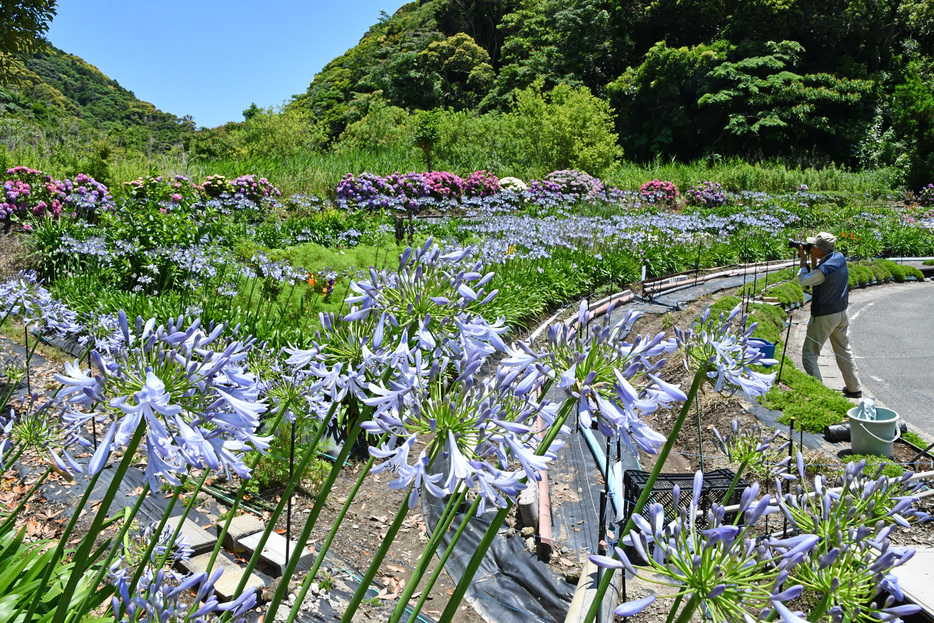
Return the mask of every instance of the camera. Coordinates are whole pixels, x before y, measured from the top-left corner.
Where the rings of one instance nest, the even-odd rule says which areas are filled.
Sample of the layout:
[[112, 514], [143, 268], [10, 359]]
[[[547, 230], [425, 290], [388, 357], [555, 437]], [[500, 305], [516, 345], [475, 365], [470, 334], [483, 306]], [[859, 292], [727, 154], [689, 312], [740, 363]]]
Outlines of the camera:
[[796, 250], [801, 246], [806, 253], [810, 251], [813, 245], [809, 243], [795, 240], [789, 239], [787, 244], [788, 248]]

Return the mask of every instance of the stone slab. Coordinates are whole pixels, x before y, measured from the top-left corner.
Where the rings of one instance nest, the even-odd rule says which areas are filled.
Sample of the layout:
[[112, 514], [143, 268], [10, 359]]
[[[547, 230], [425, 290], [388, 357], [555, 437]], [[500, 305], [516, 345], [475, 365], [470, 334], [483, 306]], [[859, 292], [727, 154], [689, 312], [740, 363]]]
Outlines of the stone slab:
[[[219, 568], [225, 569], [213, 588], [220, 602], [229, 601], [236, 597], [235, 592], [245, 570], [231, 557], [224, 553], [220, 553], [212, 569], [212, 574]], [[260, 592], [271, 583], [272, 579], [264, 574], [254, 571], [250, 575], [244, 591], [255, 591]], [[185, 568], [192, 573], [200, 573], [206, 571], [211, 554], [202, 554], [182, 563]]]
[[[244, 514], [233, 518], [223, 542], [223, 546], [230, 551], [238, 551], [238, 542], [244, 537], [265, 530], [265, 524], [258, 518], [251, 514]], [[216, 534], [219, 536], [224, 528], [225, 519], [216, 524]]]
[[917, 548], [914, 556], [906, 563], [893, 571], [906, 598], [918, 605], [929, 616], [934, 616], [934, 592], [930, 589], [934, 581], [934, 548]]
[[[264, 568], [275, 577], [280, 577], [284, 572], [286, 565], [286, 545], [287, 541], [285, 537], [276, 533], [271, 533], [260, 555], [260, 559]], [[314, 557], [307, 548], [302, 548], [301, 553], [297, 552], [297, 543], [293, 540], [289, 547], [289, 558], [300, 554], [299, 568], [307, 569], [314, 563]], [[255, 551], [263, 532], [259, 532], [239, 539], [237, 545], [250, 555]]]
[[[179, 534], [180, 538], [184, 538], [189, 547], [193, 550], [194, 555], [197, 555], [213, 551], [218, 538], [202, 528], [189, 518], [186, 518]], [[180, 516], [168, 518], [167, 528], [174, 532], [178, 525]]]

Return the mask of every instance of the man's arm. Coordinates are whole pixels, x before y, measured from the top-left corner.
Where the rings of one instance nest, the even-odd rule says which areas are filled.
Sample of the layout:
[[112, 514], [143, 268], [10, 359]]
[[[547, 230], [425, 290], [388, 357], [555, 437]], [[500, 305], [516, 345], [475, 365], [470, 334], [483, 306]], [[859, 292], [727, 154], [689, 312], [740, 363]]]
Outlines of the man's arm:
[[798, 251], [800, 268], [798, 275], [799, 284], [803, 287], [821, 285], [825, 278], [823, 273], [815, 267], [811, 269], [808, 261], [808, 257], [805, 253], [803, 246], [799, 245]]

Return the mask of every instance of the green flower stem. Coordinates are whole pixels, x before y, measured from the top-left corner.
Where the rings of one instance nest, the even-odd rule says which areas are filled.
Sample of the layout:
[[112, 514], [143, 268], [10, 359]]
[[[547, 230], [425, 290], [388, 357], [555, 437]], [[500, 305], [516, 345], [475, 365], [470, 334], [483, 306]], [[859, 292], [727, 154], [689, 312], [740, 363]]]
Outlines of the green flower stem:
[[67, 542], [78, 520], [81, 510], [85, 508], [91, 493], [96, 485], [101, 472], [99, 472], [90, 478], [86, 489], [62, 535], [39, 583], [28, 611], [23, 621], [30, 622], [46, 590], [53, 571], [61, 560]]
[[[100, 533], [103, 522], [112, 503], [117, 491], [125, 476], [128, 469], [135, 458], [135, 454], [147, 428], [145, 422], [140, 422], [126, 449], [124, 456], [114, 473], [113, 479], [105, 494], [87, 534], [82, 540], [73, 558], [75, 567], [71, 570], [69, 581], [62, 594], [52, 623], [64, 623], [67, 614], [70, 601], [90, 561], [89, 556], [95, 539]], [[62, 542], [66, 541], [64, 536]]]
[[[411, 597], [425, 573], [429, 564], [441, 541], [443, 536], [449, 528], [456, 514], [457, 509], [466, 497], [468, 491], [467, 487], [459, 485], [457, 493], [449, 498], [448, 502], [430, 539], [423, 551], [417, 565], [402, 592], [388, 623], [398, 623]], [[482, 496], [477, 496], [472, 509], [478, 505]], [[409, 620], [416, 620], [417, 613], [409, 615]], [[426, 586], [422, 595], [427, 595], [430, 588]], [[466, 525], [468, 516], [462, 522], [462, 526]], [[461, 531], [458, 531], [455, 540], [451, 543], [455, 543]]]
[[[259, 540], [236, 589], [233, 594], [238, 595], [242, 594], [252, 572], [255, 568], [259, 560], [268, 538], [275, 528], [276, 521], [281, 514], [290, 497], [293, 493], [299, 479], [299, 477], [288, 482], [280, 497], [280, 500]], [[312, 439], [307, 446], [296, 472], [298, 474], [303, 474], [311, 461], [317, 454], [317, 446], [328, 426], [330, 418], [322, 419]], [[333, 414], [333, 408], [328, 413]]]
[[[509, 502], [506, 507], [502, 509], [496, 514], [474, 554], [469, 562], [448, 603], [441, 616], [440, 623], [447, 623], [452, 620], [483, 559], [499, 530], [512, 508], [513, 503]], [[567, 399], [536, 450], [535, 454], [541, 456], [545, 454], [571, 412], [575, 404], [574, 399]], [[520, 481], [525, 482], [524, 476]]]
[[[328, 494], [331, 490], [346, 461], [361, 430], [362, 418], [357, 416], [342, 448], [326, 479], [319, 488], [319, 492], [315, 497], [315, 502], [305, 522], [303, 529], [298, 538], [295, 549], [295, 554], [288, 560], [282, 578], [290, 578], [294, 574], [301, 556], [301, 552], [307, 543], [318, 517], [328, 498]], [[267, 609], [267, 617], [271, 620], [275, 618], [275, 613], [287, 590], [288, 581], [281, 581]]]
[[[725, 506], [730, 504], [730, 499], [744, 471], [748, 464], [749, 460], [748, 458], [742, 461], [728, 489], [723, 498], [723, 503]], [[738, 511], [733, 525], [738, 525], [742, 517], [742, 513]]]
[[[125, 544], [126, 538], [133, 521], [137, 515], [149, 491], [149, 483], [147, 479], [143, 486], [143, 490], [138, 497], [138, 499], [132, 509], [124, 508], [123, 523], [119, 535], [115, 538], [108, 555], [90, 586], [95, 588], [101, 585], [104, 577], [109, 570], [112, 562], [121, 544]], [[94, 593], [90, 592], [85, 598], [79, 608], [71, 612], [73, 620], [80, 621], [82, 616], [87, 612], [89, 602]]]
[[29, 491], [25, 495], [16, 508], [12, 510], [7, 518], [0, 527], [0, 534], [5, 534], [15, 521], [21, 511], [30, 500], [35, 491], [41, 486], [52, 471], [51, 465], [39, 478]]
[[436, 568], [423, 588], [422, 594], [409, 616], [409, 621], [417, 621], [417, 617], [442, 571], [446, 562], [452, 553], [462, 534], [469, 523], [469, 519], [474, 516], [478, 507], [481, 498], [478, 496], [464, 517], [452, 538], [450, 543], [441, 557]]
[[673, 623], [673, 622], [682, 602], [682, 597], [675, 597], [672, 601], [668, 616], [665, 623]]
[[827, 593], [823, 596], [809, 616], [808, 621], [816, 622], [821, 620], [832, 602], [832, 594]]
[[685, 606], [676, 620], [675, 623], [689, 623], [700, 601], [696, 592], [695, 592]]
[[[14, 464], [23, 453], [27, 444], [19, 443], [7, 453], [7, 455], [3, 457], [3, 465], [8, 467]], [[10, 456], [12, 453], [12, 457]]]
[[[635, 525], [631, 516], [641, 512], [651, 494], [655, 483], [679, 434], [691, 405], [708, 370], [708, 364], [702, 363], [696, 372], [690, 389], [681, 411], [665, 444], [659, 454], [655, 465], [649, 477], [624, 529], [620, 534], [624, 535], [629, 533]], [[591, 623], [595, 620], [604, 596], [612, 581], [613, 573], [606, 573], [602, 578], [592, 603], [585, 617], [584, 623]], [[611, 557], [616, 557], [614, 549]]]
[[383, 560], [387, 554], [397, 533], [410, 510], [408, 504], [408, 497], [406, 496], [401, 505], [381, 544], [350, 601], [341, 619], [341, 623], [351, 623], [358, 607], [362, 601]]
[[[249, 483], [249, 479], [243, 479], [239, 490], [232, 504], [223, 527], [219, 535], [206, 569], [206, 573], [210, 576], [227, 534], [231, 523], [238, 509], [247, 487]], [[285, 400], [280, 406], [272, 426], [270, 430], [275, 430], [281, 423], [283, 416], [291, 401]], [[326, 429], [327, 425], [337, 408], [337, 403], [333, 403], [323, 420], [322, 426]], [[252, 459], [251, 469], [255, 468], [261, 456], [258, 451], [250, 456], [247, 460]]]
[[[293, 623], [298, 614], [301, 605], [329, 549], [331, 544], [358, 492], [375, 461], [375, 457], [370, 456], [349, 493], [319, 551], [314, 562], [305, 579], [296, 600], [291, 609], [286, 623]], [[388, 433], [382, 436], [378, 443], [379, 446], [388, 439]]]
[[[192, 508], [197, 500], [197, 496], [211, 471], [205, 469], [196, 487], [192, 493], [188, 501], [182, 514], [179, 518], [175, 529], [166, 547], [166, 551], [164, 552], [156, 566], [157, 569], [162, 569], [171, 555], [171, 552], [182, 529], [182, 525], [189, 515]], [[163, 515], [163, 523], [167, 522], [170, 510]], [[158, 535], [153, 539], [153, 543], [158, 539]], [[182, 486], [186, 483], [183, 479]], [[176, 492], [176, 498], [180, 495]]]

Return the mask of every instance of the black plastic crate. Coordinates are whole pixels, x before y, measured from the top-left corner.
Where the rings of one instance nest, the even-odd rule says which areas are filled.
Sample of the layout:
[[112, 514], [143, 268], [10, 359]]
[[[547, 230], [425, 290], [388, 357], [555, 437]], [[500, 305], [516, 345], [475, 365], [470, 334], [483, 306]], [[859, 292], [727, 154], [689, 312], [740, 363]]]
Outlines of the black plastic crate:
[[[698, 529], [707, 529], [707, 512], [714, 503], [729, 506], [738, 503], [744, 490], [750, 485], [741, 478], [727, 502], [724, 498], [735, 476], [734, 472], [728, 469], [721, 469], [704, 473], [704, 482], [698, 506], [700, 512], [695, 521]], [[689, 508], [692, 497], [694, 474], [669, 474], [661, 473], [657, 478], [644, 508], [644, 514], [651, 503], [660, 503], [664, 506], [666, 522], [674, 519], [679, 511], [673, 507], [673, 490], [676, 485], [680, 487], [679, 508]], [[649, 479], [650, 473], [636, 470], [626, 470], [623, 475], [624, 495], [624, 510], [623, 519], [619, 527], [620, 531], [624, 528]], [[731, 524], [735, 517], [735, 513], [727, 513], [725, 521]], [[631, 548], [627, 548], [627, 555], [635, 553]]]

